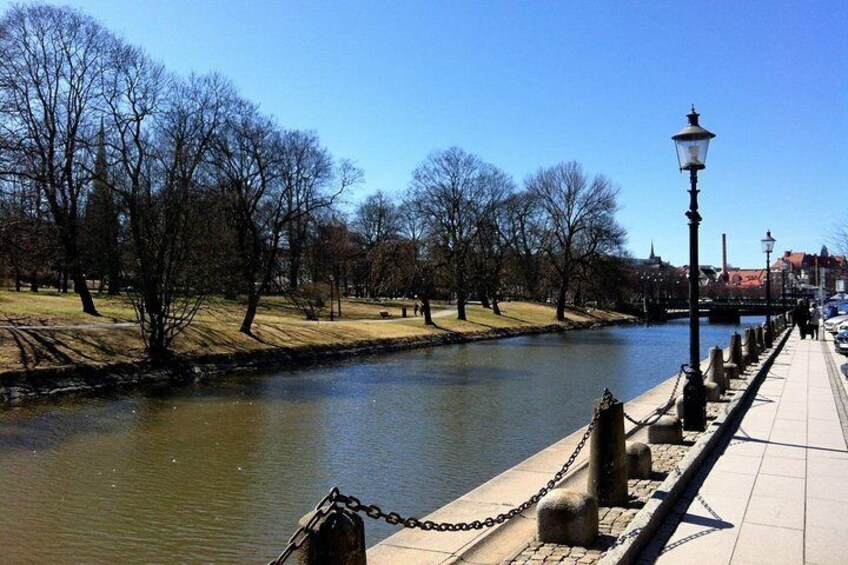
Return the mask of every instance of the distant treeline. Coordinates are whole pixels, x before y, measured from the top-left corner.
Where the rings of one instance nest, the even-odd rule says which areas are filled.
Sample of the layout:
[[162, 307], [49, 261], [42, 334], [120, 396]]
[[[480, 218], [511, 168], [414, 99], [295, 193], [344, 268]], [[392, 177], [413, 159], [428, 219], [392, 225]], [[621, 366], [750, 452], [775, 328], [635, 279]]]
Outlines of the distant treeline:
[[84, 312], [98, 314], [88, 281], [98, 281], [99, 292], [126, 293], [132, 301], [150, 356], [167, 356], [174, 337], [189, 324], [206, 296], [214, 294], [247, 302], [241, 331], [249, 335], [261, 297], [270, 293], [286, 294], [309, 315], [337, 296], [418, 297], [428, 323], [430, 299], [453, 298], [463, 320], [467, 301], [475, 298], [498, 313], [502, 297], [556, 301], [558, 319], [563, 319], [566, 301], [618, 301], [623, 272], [618, 260], [627, 235], [615, 219], [619, 188], [603, 176], [588, 176], [577, 162], [563, 162], [528, 176], [520, 189], [506, 172], [457, 147], [431, 153], [416, 167], [404, 192], [394, 197], [378, 191], [348, 211], [340, 203], [341, 194], [364, 179], [354, 162], [333, 157], [315, 132], [284, 128], [218, 74], [179, 77], [78, 10], [37, 4], [11, 7], [0, 20], [0, 266], [16, 287], [50, 284], [78, 293]]

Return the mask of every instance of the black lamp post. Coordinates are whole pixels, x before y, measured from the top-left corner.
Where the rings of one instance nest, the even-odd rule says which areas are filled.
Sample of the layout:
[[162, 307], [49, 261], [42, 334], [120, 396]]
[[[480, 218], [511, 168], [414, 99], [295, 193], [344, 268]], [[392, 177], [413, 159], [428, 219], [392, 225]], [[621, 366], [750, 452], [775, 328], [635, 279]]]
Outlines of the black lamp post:
[[781, 259], [781, 267], [782, 297], [782, 310], [785, 318], [787, 310], [786, 297], [786, 274], [789, 268], [789, 264], [785, 257]]
[[700, 275], [698, 253], [698, 230], [701, 219], [698, 209], [697, 171], [704, 169], [709, 143], [716, 135], [699, 126], [699, 116], [693, 105], [691, 111], [687, 116], [689, 125], [672, 137], [675, 143], [680, 170], [688, 170], [690, 174], [690, 208], [686, 214], [689, 219], [689, 240], [690, 250], [689, 283], [690, 353], [690, 360], [684, 392], [683, 416], [685, 430], [703, 431], [706, 426], [706, 394], [700, 367], [699, 304], [699, 283]]
[[771, 235], [768, 229], [766, 236], [761, 241], [763, 251], [766, 255], [766, 324], [765, 341], [767, 346], [771, 346], [773, 339], [770, 322], [771, 304], [771, 288], [770, 265], [770, 254], [773, 252], [776, 240]]

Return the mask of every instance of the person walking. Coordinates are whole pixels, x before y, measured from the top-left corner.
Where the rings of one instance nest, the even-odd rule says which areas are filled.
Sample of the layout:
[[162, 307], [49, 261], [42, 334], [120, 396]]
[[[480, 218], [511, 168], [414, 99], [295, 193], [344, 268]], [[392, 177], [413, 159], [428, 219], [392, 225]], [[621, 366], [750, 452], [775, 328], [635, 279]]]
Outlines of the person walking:
[[793, 323], [798, 326], [801, 340], [805, 339], [807, 333], [809, 320], [810, 320], [810, 311], [808, 303], [803, 299], [799, 299], [798, 303], [793, 312]]
[[814, 304], [812, 308], [811, 307], [809, 326], [810, 333], [812, 338], [818, 340], [819, 338], [819, 329], [821, 321], [821, 311], [818, 305]]

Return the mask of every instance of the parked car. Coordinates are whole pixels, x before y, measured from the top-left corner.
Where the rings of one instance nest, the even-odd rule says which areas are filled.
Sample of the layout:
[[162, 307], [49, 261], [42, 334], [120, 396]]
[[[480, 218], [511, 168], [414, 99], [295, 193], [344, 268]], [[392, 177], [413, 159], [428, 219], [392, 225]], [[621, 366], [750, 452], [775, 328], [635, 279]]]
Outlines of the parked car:
[[833, 301], [825, 304], [822, 308], [822, 312], [823, 318], [827, 319], [835, 316], [848, 314], [848, 302], [838, 301]]
[[838, 333], [837, 333], [834, 339], [834, 346], [836, 351], [844, 355], [848, 356], [848, 330], [844, 330]]
[[837, 327], [844, 322], [848, 320], [848, 314], [828, 318], [824, 323], [824, 330], [833, 333], [837, 332]]

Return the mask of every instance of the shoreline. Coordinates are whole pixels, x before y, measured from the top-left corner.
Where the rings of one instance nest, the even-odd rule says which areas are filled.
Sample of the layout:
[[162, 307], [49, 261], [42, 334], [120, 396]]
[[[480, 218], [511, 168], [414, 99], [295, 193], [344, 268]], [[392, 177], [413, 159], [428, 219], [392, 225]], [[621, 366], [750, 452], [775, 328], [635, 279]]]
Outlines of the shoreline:
[[531, 325], [514, 328], [495, 328], [478, 332], [446, 332], [441, 334], [399, 338], [385, 338], [327, 345], [292, 347], [276, 347], [271, 349], [226, 353], [179, 356], [170, 361], [155, 363], [148, 360], [101, 365], [82, 365], [41, 369], [33, 371], [12, 371], [0, 373], [0, 407], [16, 406], [41, 400], [111, 391], [126, 390], [154, 384], [165, 384], [176, 386], [204, 382], [226, 374], [247, 373], [270, 369], [293, 370], [361, 356], [394, 352], [421, 348], [548, 333], [562, 332], [639, 323], [636, 317], [618, 319]]

